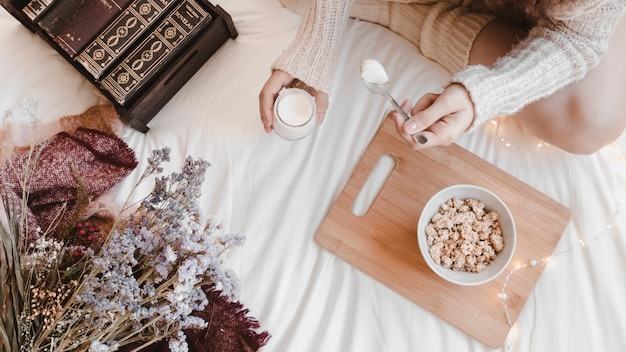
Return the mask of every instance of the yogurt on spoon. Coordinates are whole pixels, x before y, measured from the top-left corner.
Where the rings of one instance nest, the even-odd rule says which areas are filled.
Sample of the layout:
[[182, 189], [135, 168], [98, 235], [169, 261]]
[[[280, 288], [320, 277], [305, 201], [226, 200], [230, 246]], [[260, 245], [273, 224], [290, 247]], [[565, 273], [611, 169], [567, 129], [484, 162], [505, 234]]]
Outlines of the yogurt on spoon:
[[361, 64], [361, 78], [365, 81], [375, 84], [380, 85], [388, 84], [389, 80], [388, 76], [384, 68], [378, 61], [371, 59], [365, 59]]
[[[378, 61], [371, 59], [367, 59], [362, 62], [360, 67], [361, 71], [361, 77], [364, 84], [372, 93], [378, 94], [386, 97], [390, 102], [396, 111], [401, 114], [406, 120], [411, 119], [390, 94], [388, 88], [389, 78], [383, 66]], [[424, 134], [419, 132], [411, 136], [417, 144], [424, 144], [428, 141]]]

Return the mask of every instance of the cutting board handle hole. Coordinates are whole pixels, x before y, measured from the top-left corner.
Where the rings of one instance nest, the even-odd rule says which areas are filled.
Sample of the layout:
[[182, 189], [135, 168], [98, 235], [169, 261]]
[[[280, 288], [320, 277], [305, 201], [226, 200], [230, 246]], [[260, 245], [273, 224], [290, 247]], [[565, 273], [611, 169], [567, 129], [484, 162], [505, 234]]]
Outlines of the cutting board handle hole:
[[359, 192], [352, 205], [352, 211], [355, 216], [364, 216], [369, 210], [378, 195], [387, 181], [395, 167], [395, 160], [389, 154], [383, 154], [379, 159], [372, 170], [363, 186]]

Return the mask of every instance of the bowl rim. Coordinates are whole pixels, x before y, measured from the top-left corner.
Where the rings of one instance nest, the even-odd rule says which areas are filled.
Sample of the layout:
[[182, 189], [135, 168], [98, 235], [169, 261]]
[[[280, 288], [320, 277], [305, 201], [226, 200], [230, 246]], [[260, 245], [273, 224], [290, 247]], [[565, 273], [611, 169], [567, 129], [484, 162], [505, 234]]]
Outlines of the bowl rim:
[[[517, 238], [515, 222], [510, 210], [505, 202], [495, 193], [484, 187], [471, 184], [455, 184], [441, 189], [431, 196], [424, 206], [420, 215], [417, 226], [417, 238], [419, 248], [425, 262], [435, 274], [447, 281], [462, 286], [475, 286], [484, 284], [491, 281], [499, 276], [509, 265], [515, 253]], [[429, 246], [426, 239], [425, 228], [439, 208], [441, 204], [455, 197], [461, 199], [466, 199], [472, 197], [484, 203], [486, 209], [493, 210], [493, 203], [497, 204], [501, 208], [497, 210], [502, 227], [510, 228], [512, 230], [506, 236], [505, 246], [502, 252], [500, 252], [494, 261], [484, 270], [478, 273], [457, 271], [435, 263], [431, 257], [428, 250]], [[480, 193], [492, 199], [486, 203], [484, 199], [480, 199]], [[463, 191], [459, 196], [451, 194], [453, 193], [458, 194], [459, 189]], [[465, 195], [469, 193], [479, 194], [477, 195]], [[512, 239], [513, 244], [507, 243]], [[429, 209], [433, 210], [431, 214]]]

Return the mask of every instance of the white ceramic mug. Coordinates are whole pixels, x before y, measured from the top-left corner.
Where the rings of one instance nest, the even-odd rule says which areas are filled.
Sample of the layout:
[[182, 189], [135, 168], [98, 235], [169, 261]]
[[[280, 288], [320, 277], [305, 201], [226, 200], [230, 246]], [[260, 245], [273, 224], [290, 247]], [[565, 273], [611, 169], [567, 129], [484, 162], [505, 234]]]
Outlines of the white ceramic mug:
[[315, 101], [312, 95], [302, 89], [296, 88], [288, 88], [281, 91], [274, 104], [273, 115], [273, 128], [277, 135], [287, 140], [297, 140], [306, 137], [312, 130], [315, 125], [315, 118], [316, 112]]

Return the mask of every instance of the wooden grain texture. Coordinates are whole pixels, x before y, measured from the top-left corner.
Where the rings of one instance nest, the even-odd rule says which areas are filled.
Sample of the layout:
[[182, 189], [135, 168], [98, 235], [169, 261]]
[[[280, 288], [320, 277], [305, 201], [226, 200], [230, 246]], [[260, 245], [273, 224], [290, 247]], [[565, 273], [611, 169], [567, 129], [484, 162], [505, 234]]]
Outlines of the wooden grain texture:
[[[503, 307], [498, 297], [508, 273], [519, 265], [528, 264], [529, 260], [542, 258], [552, 254], [570, 218], [569, 209], [507, 173], [457, 145], [430, 148], [419, 152], [410, 150], [397, 136], [392, 121], [387, 120], [370, 145], [316, 234], [315, 239], [320, 245], [392, 289], [492, 348], [501, 347], [510, 331]], [[430, 270], [420, 254], [416, 236], [417, 220], [427, 200], [439, 190], [454, 184], [474, 184], [487, 188], [496, 194], [508, 205], [515, 221], [518, 237], [517, 247], [511, 264], [500, 276], [487, 284], [471, 287], [458, 286], [445, 281]], [[351, 212], [354, 201], [377, 162], [384, 155], [390, 155], [395, 160], [395, 168], [367, 213], [361, 217]], [[511, 323], [515, 322], [543, 269], [542, 263], [516, 272], [509, 281], [506, 292]]]

